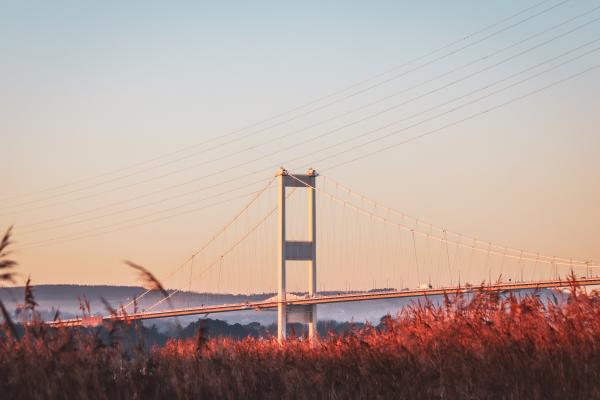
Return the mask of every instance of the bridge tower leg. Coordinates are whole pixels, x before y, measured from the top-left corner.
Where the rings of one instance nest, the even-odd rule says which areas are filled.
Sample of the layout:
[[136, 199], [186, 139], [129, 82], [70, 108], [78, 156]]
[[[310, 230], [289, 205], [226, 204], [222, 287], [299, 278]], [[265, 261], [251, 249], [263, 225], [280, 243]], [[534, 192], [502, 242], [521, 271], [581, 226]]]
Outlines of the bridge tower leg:
[[278, 173], [278, 235], [278, 285], [277, 338], [280, 343], [284, 341], [286, 337], [287, 325], [286, 300], [286, 215], [286, 201], [285, 180], [287, 173], [282, 167]]
[[[312, 244], [311, 249], [311, 258], [308, 262], [308, 293], [310, 297], [316, 296], [316, 287], [317, 283], [316, 276], [316, 188], [316, 172], [312, 169], [308, 171], [309, 180], [313, 183], [308, 188], [308, 241]], [[311, 308], [309, 315], [309, 338], [314, 345], [317, 337], [317, 306], [315, 303]]]
[[[277, 173], [278, 187], [278, 311], [277, 337], [281, 344], [286, 338], [287, 329], [286, 268], [286, 260], [308, 261], [308, 293], [311, 297], [316, 295], [316, 198], [315, 187], [317, 173], [311, 167], [305, 175], [296, 175], [290, 176], [285, 169], [281, 168]], [[286, 236], [286, 187], [296, 187], [308, 189], [308, 241], [287, 241]], [[314, 344], [317, 334], [317, 306], [313, 305], [309, 307], [308, 317], [309, 337]]]

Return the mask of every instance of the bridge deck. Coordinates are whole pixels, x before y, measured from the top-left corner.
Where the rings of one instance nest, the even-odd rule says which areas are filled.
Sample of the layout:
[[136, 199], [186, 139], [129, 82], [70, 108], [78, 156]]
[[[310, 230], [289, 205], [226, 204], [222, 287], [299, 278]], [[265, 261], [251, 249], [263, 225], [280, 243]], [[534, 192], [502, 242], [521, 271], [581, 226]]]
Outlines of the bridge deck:
[[[488, 292], [509, 291], [528, 289], [557, 288], [570, 286], [573, 282], [564, 280], [552, 280], [548, 281], [508, 283], [503, 283], [484, 286], [458, 287], [451, 287], [394, 291], [344, 294], [288, 300], [286, 305], [301, 305], [324, 304], [400, 298], [421, 297], [449, 294], [471, 293], [481, 290]], [[248, 310], [266, 310], [276, 308], [278, 301], [261, 301], [256, 302], [236, 304], [196, 307], [158, 311], [139, 312], [126, 315], [118, 315], [99, 317], [79, 318], [49, 322], [49, 326], [62, 326], [69, 327], [97, 325], [104, 322], [153, 319], [182, 316], [218, 313]], [[582, 286], [600, 285], [600, 277], [582, 278], [575, 281], [577, 285]]]

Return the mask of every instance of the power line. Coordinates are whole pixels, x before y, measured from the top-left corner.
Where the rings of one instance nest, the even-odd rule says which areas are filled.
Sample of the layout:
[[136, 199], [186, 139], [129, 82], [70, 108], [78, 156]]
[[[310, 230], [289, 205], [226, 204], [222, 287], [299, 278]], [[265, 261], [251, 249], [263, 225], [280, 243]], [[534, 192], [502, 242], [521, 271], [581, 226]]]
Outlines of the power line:
[[[122, 210], [119, 210], [97, 216], [90, 217], [64, 223], [36, 229], [20, 232], [21, 235], [25, 235], [41, 231], [55, 229], [76, 224], [82, 223], [117, 215], [128, 212], [145, 207], [160, 204], [172, 199], [181, 197], [181, 195], [177, 195], [169, 198], [165, 198]], [[265, 181], [265, 179], [259, 179], [243, 185], [224, 191], [218, 193], [201, 199], [192, 201], [179, 206], [178, 207], [194, 204], [200, 201], [217, 197], [252, 186]], [[185, 194], [192, 194], [201, 191], [205, 191], [207, 188], [200, 188]]]
[[[437, 115], [433, 116], [414, 124], [399, 130], [393, 131], [381, 137], [376, 138], [369, 141], [337, 153], [333, 155], [315, 161], [311, 164], [322, 162], [337, 157], [360, 147], [361, 148], [367, 144], [371, 144], [378, 141], [423, 124], [424, 123], [456, 111], [460, 109], [484, 99], [530, 80], [559, 67], [600, 49], [600, 48], [598, 48], [579, 56], [575, 57], [548, 69], [523, 79], [517, 82], [495, 91], [475, 99]], [[533, 67], [529, 67], [523, 71], [512, 75], [499, 81], [500, 82], [532, 69]], [[468, 94], [475, 93], [492, 85], [487, 85]], [[138, 217], [127, 220], [124, 222], [147, 217], [147, 216]], [[158, 211], [150, 215], [171, 210], [171, 209]], [[258, 171], [254, 171], [246, 175], [254, 175]], [[441, 104], [444, 105], [456, 99]], [[432, 109], [439, 108], [439, 105], [432, 108]], [[598, 39], [588, 43], [592, 43], [600, 39]], [[572, 49], [565, 54], [572, 52]], [[461, 98], [465, 97], [465, 95], [458, 97]], [[353, 140], [357, 137], [354, 137], [349, 140]], [[536, 67], [543, 63], [533, 66]], [[550, 60], [557, 58], [556, 56]], [[365, 135], [360, 135], [358, 137], [361, 137]], [[184, 204], [189, 205], [190, 203]], [[181, 206], [175, 207], [180, 208]]]
[[[21, 249], [57, 244], [108, 234], [145, 225], [151, 223], [162, 221], [206, 209], [221, 205], [225, 203], [255, 195], [261, 191], [254, 191], [225, 199], [217, 202], [170, 215], [157, 218], [139, 223], [124, 226], [106, 231], [97, 232], [97, 229], [93, 229], [88, 231], [45, 240], [36, 242], [29, 243], [19, 247]], [[123, 224], [126, 221], [122, 221], [118, 223], [102, 227], [101, 229], [109, 228]], [[147, 217], [158, 213], [152, 213], [143, 217]], [[165, 209], [160, 212], [166, 211]]]
[[[259, 144], [248, 147], [219, 157], [204, 161], [186, 168], [197, 168], [214, 162], [221, 161], [275, 142], [292, 135], [303, 132], [339, 118], [356, 112], [391, 98], [429, 83], [494, 56], [523, 43], [600, 9], [600, 5], [585, 12], [528, 37], [487, 55], [462, 65], [447, 72], [377, 100], [326, 119], [276, 137]], [[560, 34], [496, 63], [426, 93], [385, 109], [348, 123], [319, 135], [307, 139], [279, 150], [277, 152], [292, 150], [301, 145], [309, 143], [344, 129], [386, 113], [411, 102], [417, 100], [471, 78], [481, 73], [501, 65], [522, 55], [530, 52], [598, 21], [599, 17]], [[180, 172], [176, 170], [162, 175], [157, 178], [169, 176]]]
[[[478, 62], [484, 60], [550, 31], [591, 13], [595, 11], [600, 7], [596, 7], [587, 11], [519, 41], [452, 70], [420, 83], [402, 91], [344, 113], [309, 126], [289, 133], [261, 144], [257, 145], [216, 158], [188, 167], [131, 184], [120, 186], [110, 190], [79, 197], [65, 202], [84, 200], [140, 184], [146, 183], [184, 171], [228, 158], [273, 142], [291, 134], [298, 133], [339, 117], [372, 105], [408, 90], [410, 90]], [[400, 106], [421, 98], [479, 74], [560, 38], [584, 27], [598, 20], [594, 19], [556, 36], [499, 62], [441, 87], [388, 108], [321, 134], [284, 148], [277, 152], [292, 150], [300, 145], [308, 143], [369, 119], [390, 111]], [[199, 177], [180, 185], [175, 185], [151, 192], [150, 195], [198, 181], [214, 175], [223, 173], [265, 158], [259, 157], [219, 171]], [[23, 210], [17, 213], [22, 213], [65, 203], [63, 201]], [[88, 212], [95, 211], [105, 206], [100, 206]], [[55, 221], [57, 217], [43, 222]], [[111, 203], [105, 207], [116, 205]], [[116, 202], [122, 204], [128, 201]]]
[[[459, 124], [505, 106], [526, 98], [560, 84], [576, 78], [584, 74], [600, 67], [600, 63], [594, 66], [564, 78], [525, 94], [511, 99], [498, 105], [494, 106], [482, 111], [473, 114], [467, 117], [438, 128], [410, 138], [395, 144], [387, 146], [369, 153], [365, 154], [329, 167], [321, 170], [327, 171], [352, 162], [371, 156], [390, 149], [430, 135]], [[114, 232], [110, 231], [75, 238], [78, 239]], [[31, 244], [25, 247], [31, 247], [35, 245], [42, 245], [49, 241], [45, 241]], [[174, 215], [176, 216], [195, 211], [198, 209], [188, 211], [178, 214]], [[150, 222], [166, 219], [164, 218], [159, 218]], [[123, 228], [117, 230], [133, 227], [132, 226]], [[199, 209], [203, 209], [207, 207], [202, 207]], [[149, 222], [145, 222], [140, 225], [142, 225]], [[221, 204], [220, 202], [213, 205]], [[136, 224], [135, 226], [139, 226], [140, 224]], [[70, 238], [66, 238], [68, 242]], [[172, 218], [170, 216], [166, 218]]]
[[[276, 119], [280, 116], [290, 113], [342, 93], [383, 76], [449, 48], [488, 30], [500, 24], [523, 14], [549, 1], [545, 0], [516, 13], [511, 16], [464, 37], [389, 70], [329, 95], [324, 96], [316, 100], [291, 110], [249, 126], [209, 140], [165, 155], [156, 157], [149, 161], [133, 164], [136, 166], [141, 165], [179, 153], [192, 148], [231, 136], [253, 126], [257, 126], [264, 122]], [[328, 104], [321, 106], [285, 121], [251, 133], [217, 146], [218, 147], [245, 138], [249, 136], [294, 120], [298, 118], [323, 109], [339, 102], [366, 92], [407, 74], [446, 58], [495, 36], [553, 10], [572, 0], [564, 0], [556, 4], [528, 17], [492, 33], [474, 42], [449, 52], [399, 75], [397, 75], [360, 90]], [[18, 206], [27, 205], [73, 193], [103, 184], [100, 183], [58, 194], [27, 202], [22, 202]], [[115, 171], [78, 181], [80, 183], [90, 179], [94, 179], [114, 173]], [[197, 155], [217, 148], [214, 147], [195, 154]], [[123, 179], [138, 174], [138, 173], [127, 174]], [[132, 167], [125, 167], [116, 171], [123, 171]], [[54, 189], [48, 188], [41, 191], [46, 192]], [[106, 182], [112, 182], [123, 178], [118, 178]], [[173, 162], [160, 164], [164, 166]], [[67, 184], [60, 187], [69, 186], [73, 184]], [[1, 210], [8, 206], [1, 206]], [[6, 201], [12, 198], [0, 200]], [[145, 169], [139, 173], [149, 170]]]
[[[313, 154], [322, 152], [359, 139], [413, 118], [467, 97], [479, 92], [489, 89], [489, 88], [507, 80], [571, 53], [598, 41], [600, 37], [578, 47], [518, 72], [510, 75], [495, 82], [486, 85], [462, 95], [441, 103], [429, 108], [383, 126], [354, 136], [317, 150]], [[598, 51], [598, 47], [538, 73], [532, 75], [519, 81], [465, 103], [441, 113], [427, 118], [399, 130], [396, 130], [363, 143], [358, 144], [350, 148], [337, 153], [332, 157], [337, 157], [343, 154], [357, 149], [397, 134], [424, 124], [424, 123], [429, 122], [499, 93], [538, 77], [549, 72], [592, 53]], [[327, 160], [333, 156], [328, 156], [314, 160], [305, 166], [314, 165]], [[300, 158], [296, 157], [290, 161], [295, 161]]]
[[448, 128], [470, 120], [495, 110], [506, 106], [536, 94], [553, 87], [578, 77], [584, 74], [592, 71], [600, 67], [600, 64], [597, 64], [592, 67], [586, 69], [580, 72], [559, 80], [535, 90], [514, 98], [502, 103], [479, 112], [470, 115], [466, 117], [443, 126], [409, 138], [397, 143], [389, 145], [365, 154], [330, 166], [323, 169], [324, 170], [330, 170], [380, 153], [391, 149], [434, 134]]

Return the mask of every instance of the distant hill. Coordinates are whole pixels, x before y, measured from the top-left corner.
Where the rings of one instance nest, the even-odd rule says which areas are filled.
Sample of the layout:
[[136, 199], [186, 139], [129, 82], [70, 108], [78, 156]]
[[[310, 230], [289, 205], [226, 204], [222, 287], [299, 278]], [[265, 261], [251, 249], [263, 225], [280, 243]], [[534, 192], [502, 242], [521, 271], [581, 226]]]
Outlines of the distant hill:
[[[56, 308], [60, 310], [62, 318], [66, 318], [81, 314], [81, 302], [89, 302], [92, 313], [106, 313], [105, 307], [102, 302], [102, 298], [106, 299], [113, 307], [118, 308], [121, 304], [125, 305], [132, 301], [135, 295], [137, 297], [147, 291], [142, 287], [136, 286], [85, 285], [57, 284], [59, 285], [37, 285], [33, 287], [35, 299], [39, 306], [39, 310], [53, 313]], [[239, 303], [247, 301], [257, 301], [265, 299], [274, 294], [240, 295], [204, 293], [188, 292], [180, 292], [171, 299], [174, 307], [179, 307], [220, 304]], [[23, 301], [24, 287], [0, 288], [0, 298], [9, 309], [13, 309]], [[152, 291], [139, 300], [138, 305], [140, 310], [146, 309], [161, 299], [162, 295], [158, 292]], [[169, 305], [165, 302], [155, 309], [168, 309]], [[133, 311], [132, 305], [126, 310]]]

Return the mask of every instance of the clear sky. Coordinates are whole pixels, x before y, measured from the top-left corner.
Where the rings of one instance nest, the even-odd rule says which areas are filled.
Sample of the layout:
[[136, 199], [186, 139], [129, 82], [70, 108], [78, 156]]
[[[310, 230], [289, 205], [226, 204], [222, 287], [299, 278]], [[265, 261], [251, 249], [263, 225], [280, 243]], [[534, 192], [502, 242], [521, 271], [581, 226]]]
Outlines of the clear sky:
[[[0, 228], [15, 224], [15, 254], [21, 270], [37, 283], [133, 284], [135, 277], [121, 262], [131, 258], [162, 276], [210, 237], [247, 199], [240, 199], [173, 218], [84, 239], [31, 247], [32, 243], [93, 230], [167, 208], [201, 199], [252, 181], [271, 177], [272, 171], [239, 180], [246, 173], [281, 165], [291, 168], [328, 157], [313, 167], [380, 201], [430, 222], [482, 239], [565, 257], [600, 260], [600, 98], [600, 73], [597, 69], [531, 96], [416, 141], [332, 169], [335, 164], [431, 130], [540, 88], [600, 63], [600, 21], [597, 1], [548, 1], [483, 33], [476, 32], [541, 1], [427, 1], [277, 2], [28, 1], [0, 2], [0, 127], [2, 146]], [[435, 55], [446, 57], [417, 68], [434, 55], [381, 77], [396, 77], [379, 86], [274, 128], [265, 123], [229, 137], [253, 134], [228, 145], [219, 137], [352, 85], [428, 53], [455, 40], [457, 44]], [[436, 111], [446, 110], [530, 76], [526, 81], [424, 124], [340, 155], [336, 154], [351, 145], [338, 145], [315, 156], [312, 152], [419, 112], [421, 117], [394, 126], [398, 129], [435, 114], [427, 109], [478, 89], [482, 91]], [[104, 180], [122, 173], [87, 179], [214, 138], [221, 146], [201, 152], [202, 146], [178, 154], [191, 157], [159, 168], [160, 160], [146, 165], [156, 167], [111, 183]], [[398, 108], [347, 127], [342, 126], [394, 105]], [[296, 144], [303, 139], [339, 128], [336, 132], [305, 145]], [[183, 198], [161, 199], [204, 187], [204, 192]], [[174, 185], [181, 185], [158, 197], [151, 192]], [[351, 110], [387, 96], [385, 100], [355, 112]], [[218, 188], [209, 185], [229, 179], [239, 179]], [[67, 187], [39, 192], [83, 179], [87, 180]], [[492, 89], [481, 88], [507, 78]], [[77, 223], [84, 216], [99, 218]], [[104, 217], [108, 210], [122, 213]], [[260, 185], [233, 193], [242, 194]], [[268, 145], [264, 142], [287, 135]], [[65, 218], [79, 212], [81, 218]], [[154, 199], [161, 204], [144, 205]]]

